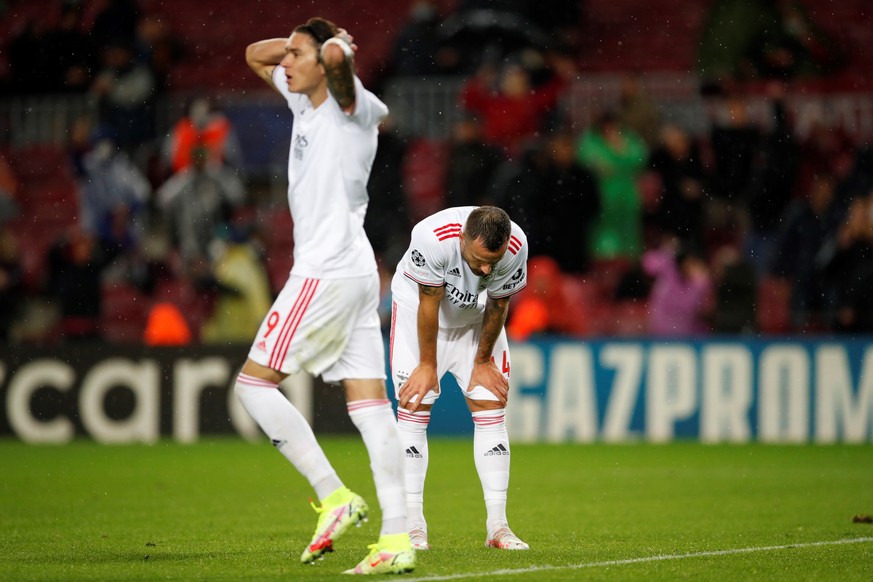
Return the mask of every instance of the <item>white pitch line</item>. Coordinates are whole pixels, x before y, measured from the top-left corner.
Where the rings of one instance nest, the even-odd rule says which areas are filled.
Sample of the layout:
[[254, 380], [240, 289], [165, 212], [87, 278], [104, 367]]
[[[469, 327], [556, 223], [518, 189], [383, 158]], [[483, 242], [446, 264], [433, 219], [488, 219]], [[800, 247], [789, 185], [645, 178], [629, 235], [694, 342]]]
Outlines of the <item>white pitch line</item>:
[[694, 558], [720, 556], [816, 547], [844, 545], [873, 542], [873, 537], [863, 537], [841, 540], [810, 542], [771, 546], [729, 549], [698, 552], [682, 554], [660, 555], [645, 557], [555, 566], [546, 565], [517, 569], [504, 569], [487, 572], [430, 576], [413, 578], [404, 578], [404, 582], [424, 582], [513, 575], [549, 571], [586, 569], [593, 568], [625, 565]]

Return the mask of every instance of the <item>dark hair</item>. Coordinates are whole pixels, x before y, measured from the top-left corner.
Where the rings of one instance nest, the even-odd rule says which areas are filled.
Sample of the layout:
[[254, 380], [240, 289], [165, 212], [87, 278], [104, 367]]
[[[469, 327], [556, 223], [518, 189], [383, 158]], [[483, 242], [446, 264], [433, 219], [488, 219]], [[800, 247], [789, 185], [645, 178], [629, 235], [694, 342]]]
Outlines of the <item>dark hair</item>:
[[309, 19], [306, 23], [298, 26], [292, 31], [295, 33], [304, 33], [310, 36], [318, 49], [323, 43], [337, 34], [338, 28], [333, 22], [319, 17], [315, 17]]
[[511, 232], [511, 221], [505, 210], [492, 206], [481, 206], [472, 211], [468, 217], [464, 226], [464, 235], [471, 240], [481, 239], [486, 249], [493, 252], [499, 250], [509, 239]]

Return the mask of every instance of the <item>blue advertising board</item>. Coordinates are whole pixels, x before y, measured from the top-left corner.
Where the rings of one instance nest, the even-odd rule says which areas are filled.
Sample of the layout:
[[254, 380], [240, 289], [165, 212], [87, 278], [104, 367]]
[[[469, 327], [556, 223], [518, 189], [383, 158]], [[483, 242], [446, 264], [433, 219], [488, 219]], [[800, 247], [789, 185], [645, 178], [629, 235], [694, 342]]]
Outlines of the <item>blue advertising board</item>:
[[[873, 344], [866, 340], [800, 339], [768, 340], [739, 340], [731, 338], [694, 341], [611, 340], [591, 342], [544, 340], [511, 346], [511, 394], [507, 412], [509, 432], [515, 441], [580, 442], [600, 441], [623, 442], [639, 440], [662, 442], [676, 438], [697, 439], [708, 442], [873, 442]], [[467, 434], [473, 429], [458, 387], [449, 376], [443, 380], [443, 395], [432, 413], [431, 431], [440, 434]]]

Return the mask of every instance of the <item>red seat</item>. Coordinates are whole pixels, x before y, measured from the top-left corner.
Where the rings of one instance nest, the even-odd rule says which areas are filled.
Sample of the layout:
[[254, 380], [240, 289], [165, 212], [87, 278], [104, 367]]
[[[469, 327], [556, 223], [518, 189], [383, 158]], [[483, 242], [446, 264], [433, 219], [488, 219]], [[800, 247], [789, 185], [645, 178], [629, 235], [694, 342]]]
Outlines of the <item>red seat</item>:
[[444, 141], [424, 139], [416, 139], [410, 141], [403, 166], [404, 183], [408, 198], [409, 214], [414, 223], [435, 212], [444, 208], [445, 176], [448, 157], [448, 144]]
[[757, 292], [757, 322], [759, 330], [766, 334], [783, 334], [791, 331], [790, 297], [791, 293], [791, 285], [788, 280], [770, 277], [759, 280]]
[[613, 327], [612, 331], [615, 336], [622, 337], [637, 337], [646, 335], [648, 331], [648, 306], [646, 302], [640, 301], [622, 301], [616, 303], [613, 307]]
[[591, 335], [597, 331], [596, 324], [595, 307], [598, 301], [598, 292], [597, 285], [590, 279], [578, 276], [566, 275], [562, 278], [562, 287], [564, 303], [564, 313], [562, 317], [563, 326], [562, 331], [568, 335], [583, 336]]
[[26, 290], [33, 292], [40, 292], [45, 281], [46, 271], [46, 256], [50, 246], [61, 236], [63, 229], [46, 229], [45, 224], [28, 217], [21, 216], [8, 223], [9, 231], [13, 237], [21, 265], [23, 284]]
[[269, 237], [266, 241], [265, 266], [273, 293], [277, 295], [287, 281], [293, 262], [293, 222], [287, 208], [279, 207], [271, 212], [266, 218], [265, 222], [269, 225], [268, 232]]
[[106, 341], [122, 343], [137, 343], [142, 340], [148, 309], [149, 299], [134, 286], [123, 283], [113, 283], [102, 286], [102, 314], [101, 321], [102, 335]]
[[18, 178], [23, 182], [47, 176], [58, 176], [70, 178], [72, 174], [69, 155], [60, 147], [53, 145], [36, 145], [21, 149], [10, 150], [8, 160]]
[[596, 286], [598, 294], [598, 300], [605, 301], [612, 301], [615, 290], [621, 280], [631, 267], [632, 263], [629, 259], [616, 257], [612, 259], [596, 259], [591, 266], [589, 278]]

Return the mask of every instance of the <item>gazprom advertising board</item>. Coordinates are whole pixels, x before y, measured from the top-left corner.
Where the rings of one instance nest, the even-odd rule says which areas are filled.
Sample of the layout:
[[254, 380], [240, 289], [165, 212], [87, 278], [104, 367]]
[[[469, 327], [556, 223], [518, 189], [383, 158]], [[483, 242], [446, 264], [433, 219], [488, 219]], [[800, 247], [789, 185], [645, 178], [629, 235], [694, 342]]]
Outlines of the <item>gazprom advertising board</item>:
[[[723, 339], [702, 341], [576, 341], [544, 340], [512, 345], [512, 384], [507, 423], [514, 442], [665, 442], [674, 439], [692, 439], [710, 442], [759, 442], [790, 443], [873, 442], [873, 343], [865, 340], [798, 340], [756, 341]], [[232, 385], [248, 347], [198, 347], [181, 350], [96, 346], [73, 346], [60, 349], [13, 348], [0, 355], [0, 435], [32, 442], [62, 443], [81, 436], [104, 442], [153, 442], [163, 437], [190, 443], [207, 434], [237, 434], [245, 438], [259, 438], [260, 432], [233, 395]], [[283, 382], [283, 390], [319, 432], [352, 432], [341, 390], [300, 373]], [[469, 435], [473, 429], [461, 392], [450, 377], [445, 377], [429, 428], [432, 435]]]
[[667, 441], [679, 437], [714, 442], [873, 442], [873, 345], [866, 341], [784, 341], [711, 341], [689, 342], [615, 341], [582, 343], [548, 342], [515, 346], [512, 352], [512, 400], [508, 413], [516, 441]]

